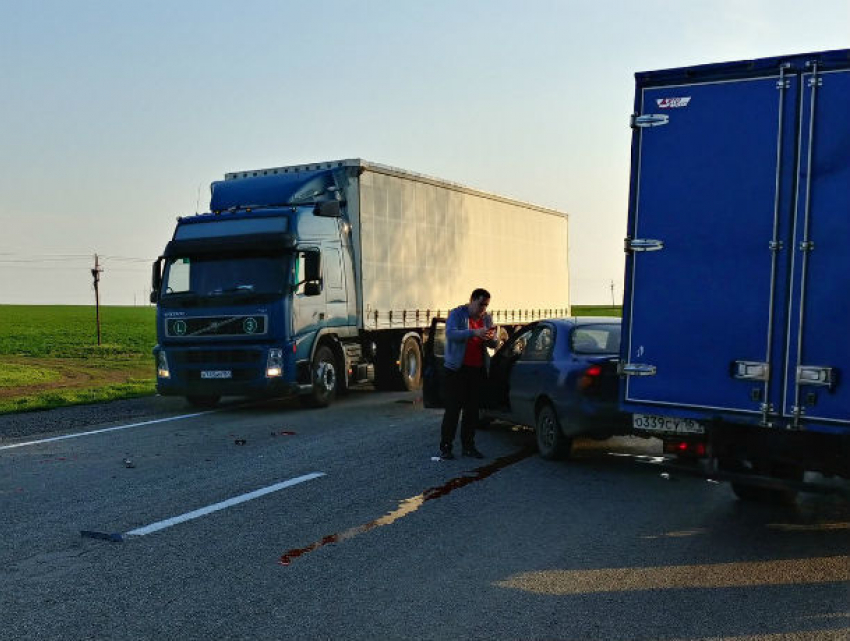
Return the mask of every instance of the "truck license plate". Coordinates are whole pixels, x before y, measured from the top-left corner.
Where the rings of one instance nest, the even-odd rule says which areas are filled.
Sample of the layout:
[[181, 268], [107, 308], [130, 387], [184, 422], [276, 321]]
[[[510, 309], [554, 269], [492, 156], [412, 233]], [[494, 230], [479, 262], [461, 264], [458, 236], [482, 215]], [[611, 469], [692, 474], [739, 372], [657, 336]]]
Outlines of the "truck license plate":
[[705, 427], [700, 423], [692, 419], [651, 415], [633, 414], [633, 428], [640, 431], [657, 433], [678, 434], [705, 434]]
[[201, 374], [201, 379], [232, 379], [232, 370], [202, 370], [200, 374]]

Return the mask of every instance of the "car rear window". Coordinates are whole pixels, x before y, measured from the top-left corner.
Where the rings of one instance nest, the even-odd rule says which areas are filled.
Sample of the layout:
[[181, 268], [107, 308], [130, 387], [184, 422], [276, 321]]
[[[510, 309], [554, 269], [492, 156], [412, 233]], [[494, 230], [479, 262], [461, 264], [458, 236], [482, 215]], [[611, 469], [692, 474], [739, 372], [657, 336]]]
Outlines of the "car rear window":
[[579, 354], [619, 354], [621, 333], [621, 326], [617, 324], [596, 324], [592, 325], [580, 326], [574, 329], [571, 338], [571, 347], [573, 352]]

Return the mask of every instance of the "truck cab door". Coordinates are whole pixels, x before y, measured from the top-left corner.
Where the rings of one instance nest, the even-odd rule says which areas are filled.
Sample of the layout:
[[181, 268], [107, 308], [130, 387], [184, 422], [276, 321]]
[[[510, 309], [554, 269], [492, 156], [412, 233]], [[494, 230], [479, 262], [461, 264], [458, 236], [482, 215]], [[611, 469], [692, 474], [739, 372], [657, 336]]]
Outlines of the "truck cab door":
[[431, 322], [429, 333], [424, 346], [423, 381], [423, 403], [425, 407], [434, 408], [444, 408], [445, 391], [444, 393], [445, 378], [444, 359], [445, 355], [446, 335], [445, 325], [447, 319], [439, 318], [434, 318]]
[[312, 352], [312, 348], [316, 333], [325, 320], [326, 312], [326, 304], [323, 283], [319, 281], [310, 281], [307, 277], [316, 275], [308, 273], [313, 269], [311, 262], [318, 260], [321, 266], [321, 254], [317, 248], [308, 250], [299, 251], [294, 255], [291, 278], [292, 294], [292, 316], [291, 337], [296, 343], [296, 361], [310, 359]]

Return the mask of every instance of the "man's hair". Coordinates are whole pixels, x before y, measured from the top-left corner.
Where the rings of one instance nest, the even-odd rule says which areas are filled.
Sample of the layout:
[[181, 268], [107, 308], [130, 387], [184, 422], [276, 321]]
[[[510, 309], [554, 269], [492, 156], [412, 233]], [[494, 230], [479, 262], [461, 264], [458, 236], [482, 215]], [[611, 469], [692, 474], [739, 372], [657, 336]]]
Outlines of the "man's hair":
[[473, 290], [469, 300], [475, 300], [481, 298], [485, 298], [489, 299], [491, 296], [489, 292], [485, 289], [481, 288], [477, 288]]

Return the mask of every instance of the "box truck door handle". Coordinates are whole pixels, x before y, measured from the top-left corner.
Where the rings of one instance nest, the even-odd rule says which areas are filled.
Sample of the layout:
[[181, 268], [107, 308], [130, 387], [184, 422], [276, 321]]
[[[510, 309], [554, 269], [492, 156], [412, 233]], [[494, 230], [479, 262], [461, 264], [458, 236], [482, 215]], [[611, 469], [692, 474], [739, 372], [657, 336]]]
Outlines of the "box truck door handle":
[[632, 115], [630, 124], [631, 128], [643, 128], [660, 126], [668, 124], [669, 120], [669, 116], [665, 114], [648, 114], [639, 116], [635, 115]]
[[733, 361], [732, 375], [735, 379], [744, 380], [750, 380], [765, 381], [769, 380], [769, 376], [770, 368], [769, 363], [764, 362], [742, 361]]
[[828, 367], [810, 366], [797, 366], [797, 385], [809, 385], [824, 386], [829, 388], [833, 387], [836, 381], [836, 377], [833, 368]]
[[628, 363], [618, 363], [618, 374], [625, 376], [654, 376], [656, 373], [656, 366], [648, 364]]
[[664, 241], [662, 240], [652, 239], [626, 238], [624, 248], [625, 252], [657, 251], [664, 248]]

